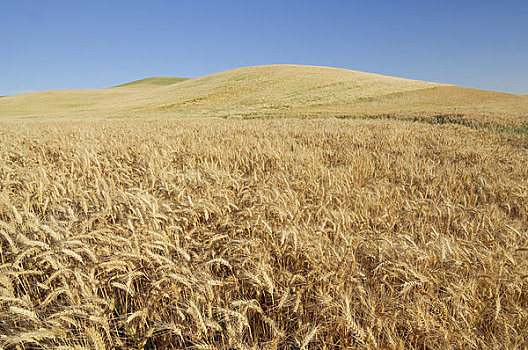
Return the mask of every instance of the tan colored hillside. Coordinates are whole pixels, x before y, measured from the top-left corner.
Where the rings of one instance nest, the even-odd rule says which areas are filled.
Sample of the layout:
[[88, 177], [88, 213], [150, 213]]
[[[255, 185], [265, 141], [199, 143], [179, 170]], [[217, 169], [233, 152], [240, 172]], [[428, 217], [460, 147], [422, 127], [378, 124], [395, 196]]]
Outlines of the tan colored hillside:
[[190, 80], [176, 86], [167, 87], [165, 94], [154, 96], [150, 94], [145, 101], [146, 109], [181, 112], [246, 114], [250, 112], [261, 112], [341, 105], [346, 105], [357, 102], [361, 99], [379, 97], [387, 94], [431, 88], [438, 84], [384, 76], [335, 68], [287, 65], [250, 67], [232, 70]]
[[161, 83], [147, 83], [152, 79], [146, 79], [116, 87], [97, 90], [68, 90], [40, 92], [6, 97], [0, 100], [0, 118], [48, 118], [52, 117], [85, 118], [101, 118], [156, 116], [184, 117], [195, 116], [245, 117], [260, 116], [294, 116], [298, 117], [325, 116], [351, 117], [388, 115], [407, 118], [420, 117], [431, 117], [442, 114], [486, 124], [521, 125], [528, 121], [528, 97], [524, 96], [485, 91], [379, 75], [335, 68], [292, 65], [272, 65], [241, 68], [183, 81], [176, 79], [175, 83], [165, 80]]

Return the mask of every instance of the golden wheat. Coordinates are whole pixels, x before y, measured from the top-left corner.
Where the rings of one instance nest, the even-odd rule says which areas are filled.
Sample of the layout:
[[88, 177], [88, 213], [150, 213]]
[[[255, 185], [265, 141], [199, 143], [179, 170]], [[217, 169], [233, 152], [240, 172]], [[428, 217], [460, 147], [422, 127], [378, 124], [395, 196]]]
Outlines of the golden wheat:
[[4, 123], [0, 124], [0, 348], [201, 348], [208, 349], [467, 348], [527, 349], [528, 321], [528, 142], [525, 136], [451, 125], [438, 125], [385, 119], [371, 120], [160, 120]]

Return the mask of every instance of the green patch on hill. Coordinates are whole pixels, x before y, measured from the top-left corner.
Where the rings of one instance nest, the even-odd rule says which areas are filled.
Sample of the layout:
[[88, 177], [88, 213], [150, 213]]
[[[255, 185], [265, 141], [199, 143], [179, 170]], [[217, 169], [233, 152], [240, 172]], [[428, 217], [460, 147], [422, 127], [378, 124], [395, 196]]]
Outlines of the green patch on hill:
[[138, 85], [146, 84], [155, 85], [169, 85], [181, 82], [189, 79], [191, 78], [171, 77], [150, 77], [152, 78], [147, 78], [134, 81], [116, 86], [116, 87], [120, 87]]

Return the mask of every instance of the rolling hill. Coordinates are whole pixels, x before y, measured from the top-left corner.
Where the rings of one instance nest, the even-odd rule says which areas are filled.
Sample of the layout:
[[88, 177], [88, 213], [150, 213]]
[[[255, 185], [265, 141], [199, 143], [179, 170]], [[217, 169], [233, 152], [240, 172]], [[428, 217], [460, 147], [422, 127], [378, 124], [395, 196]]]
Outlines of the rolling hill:
[[0, 118], [101, 118], [156, 116], [182, 117], [203, 116], [236, 117], [272, 117], [276, 116], [315, 117], [335, 116], [340, 117], [381, 116], [387, 115], [404, 118], [431, 118], [441, 115], [447, 115], [462, 122], [523, 126], [528, 120], [528, 97], [524, 96], [464, 88], [448, 85], [386, 76], [337, 68], [293, 65], [272, 65], [240, 68], [192, 79], [163, 77], [143, 79], [110, 88], [93, 90], [65, 90], [38, 92], [1, 98], [0, 107]]

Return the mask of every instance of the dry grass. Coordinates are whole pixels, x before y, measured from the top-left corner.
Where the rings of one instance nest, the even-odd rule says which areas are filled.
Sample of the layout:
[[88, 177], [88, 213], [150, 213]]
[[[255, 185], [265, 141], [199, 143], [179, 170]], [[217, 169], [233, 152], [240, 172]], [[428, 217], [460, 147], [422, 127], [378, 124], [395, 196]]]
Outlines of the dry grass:
[[80, 348], [309, 349], [379, 348], [394, 349], [485, 348], [526, 349], [528, 334], [528, 145], [525, 137], [473, 130], [457, 125], [433, 125], [387, 120], [177, 120], [5, 123], [0, 124], [0, 346], [4, 348]]
[[[361, 117], [387, 114], [404, 118], [421, 117], [431, 118], [440, 115], [449, 115], [478, 124], [519, 126], [528, 123], [528, 97], [524, 96], [462, 88], [453, 86], [403, 79], [334, 68], [286, 65], [241, 68], [167, 85], [150, 84], [148, 79], [126, 86], [97, 90], [72, 90], [43, 92], [5, 97], [0, 100], [0, 118], [63, 118], [70, 119], [89, 118], [218, 116], [229, 117], [313, 117], [320, 118], [334, 116]], [[157, 78], [156, 83], [167, 83], [166, 79], [161, 81]]]
[[277, 65], [240, 68], [180, 82], [166, 86], [134, 82], [118, 87], [96, 90], [69, 90], [40, 92], [7, 97], [0, 103], [0, 117], [98, 117], [119, 116], [164, 116], [245, 115], [257, 112], [260, 114], [303, 107], [310, 107], [354, 101], [361, 98], [370, 98], [388, 94], [440, 86], [439, 84], [396, 78], [341, 69], [324, 67]]

